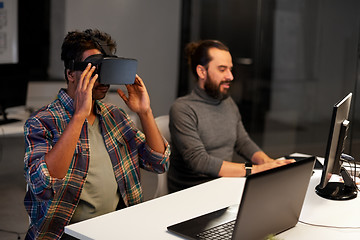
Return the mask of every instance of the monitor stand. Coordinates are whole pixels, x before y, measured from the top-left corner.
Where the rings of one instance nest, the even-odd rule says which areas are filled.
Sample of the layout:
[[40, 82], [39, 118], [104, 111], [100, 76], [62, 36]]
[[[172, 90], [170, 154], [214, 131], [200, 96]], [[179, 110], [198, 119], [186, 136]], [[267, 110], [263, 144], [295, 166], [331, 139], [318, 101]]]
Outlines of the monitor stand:
[[328, 182], [327, 184], [324, 188], [320, 188], [319, 185], [315, 188], [318, 195], [324, 198], [334, 200], [347, 200], [352, 199], [357, 197], [357, 187], [355, 183], [345, 168], [341, 167], [340, 173], [344, 181], [345, 182]]

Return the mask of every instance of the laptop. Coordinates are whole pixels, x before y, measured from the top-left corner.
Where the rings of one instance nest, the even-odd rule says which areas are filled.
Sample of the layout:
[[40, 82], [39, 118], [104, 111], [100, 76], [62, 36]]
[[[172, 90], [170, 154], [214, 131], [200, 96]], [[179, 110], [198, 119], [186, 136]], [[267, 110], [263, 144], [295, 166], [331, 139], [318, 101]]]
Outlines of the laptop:
[[[252, 240], [266, 239], [267, 236], [277, 234], [293, 227], [297, 224], [313, 170], [315, 157], [310, 157], [293, 163], [248, 176], [246, 180], [240, 204], [221, 209], [183, 222], [168, 226], [168, 231], [189, 239], [230, 239], [237, 240], [239, 239]], [[212, 235], [228, 232], [227, 238], [222, 238]]]

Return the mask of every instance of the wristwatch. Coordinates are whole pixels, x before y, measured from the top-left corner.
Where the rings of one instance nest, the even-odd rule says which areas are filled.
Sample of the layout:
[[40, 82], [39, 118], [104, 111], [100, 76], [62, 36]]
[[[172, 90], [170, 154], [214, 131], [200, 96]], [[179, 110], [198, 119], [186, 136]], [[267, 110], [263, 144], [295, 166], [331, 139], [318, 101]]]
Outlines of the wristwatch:
[[253, 164], [249, 162], [247, 162], [246, 161], [245, 166], [246, 176], [245, 174], [246, 177], [250, 175], [252, 170]]

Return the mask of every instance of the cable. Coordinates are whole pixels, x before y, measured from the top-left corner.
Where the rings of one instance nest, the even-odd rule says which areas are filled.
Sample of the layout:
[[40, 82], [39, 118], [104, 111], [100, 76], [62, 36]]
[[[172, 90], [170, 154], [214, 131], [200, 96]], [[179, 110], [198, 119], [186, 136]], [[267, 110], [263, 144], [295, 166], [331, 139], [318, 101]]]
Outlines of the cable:
[[360, 191], [360, 190], [357, 184], [356, 183], [356, 177], [359, 177], [357, 176], [356, 175], [356, 164], [357, 163], [353, 162], [354, 166], [354, 168], [352, 167], [351, 162], [347, 161], [343, 161], [345, 162], [349, 165], [350, 171], [351, 176], [352, 174], [352, 179], [354, 183], [354, 187], [355, 186], [357, 191]]
[[302, 223], [302, 224], [318, 227], [328, 228], [341, 229], [360, 229], [360, 226], [354, 227], [341, 227], [337, 226], [325, 225], [317, 224], [309, 223], [299, 220], [298, 222]]
[[342, 153], [340, 157], [341, 160], [349, 162], [355, 162], [354, 158], [351, 156], [347, 154], [343, 153]]
[[12, 234], [16, 234], [17, 235], [17, 239], [20, 240], [21, 238], [21, 236], [19, 235], [26, 234], [26, 232], [19, 233], [19, 232], [12, 231], [8, 230], [0, 229], [0, 232], [3, 232]]
[[[353, 177], [353, 181], [355, 184], [355, 188], [356, 186], [357, 191], [360, 191], [360, 188], [357, 186], [356, 181], [356, 177], [360, 177], [360, 176], [356, 176], [357, 174], [356, 170], [357, 170], [356, 162], [354, 158], [350, 155], [343, 153], [340, 156], [340, 160], [348, 164], [350, 169], [350, 173]], [[353, 168], [351, 164], [354, 164], [354, 168]]]

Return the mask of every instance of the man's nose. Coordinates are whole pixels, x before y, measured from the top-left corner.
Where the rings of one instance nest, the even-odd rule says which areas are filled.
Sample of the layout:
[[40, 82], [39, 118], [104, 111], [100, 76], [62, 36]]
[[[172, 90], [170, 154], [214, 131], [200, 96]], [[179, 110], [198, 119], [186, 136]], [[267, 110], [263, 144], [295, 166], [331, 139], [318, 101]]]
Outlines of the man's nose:
[[232, 81], [234, 78], [231, 70], [228, 70], [226, 78], [228, 79], [226, 80]]

